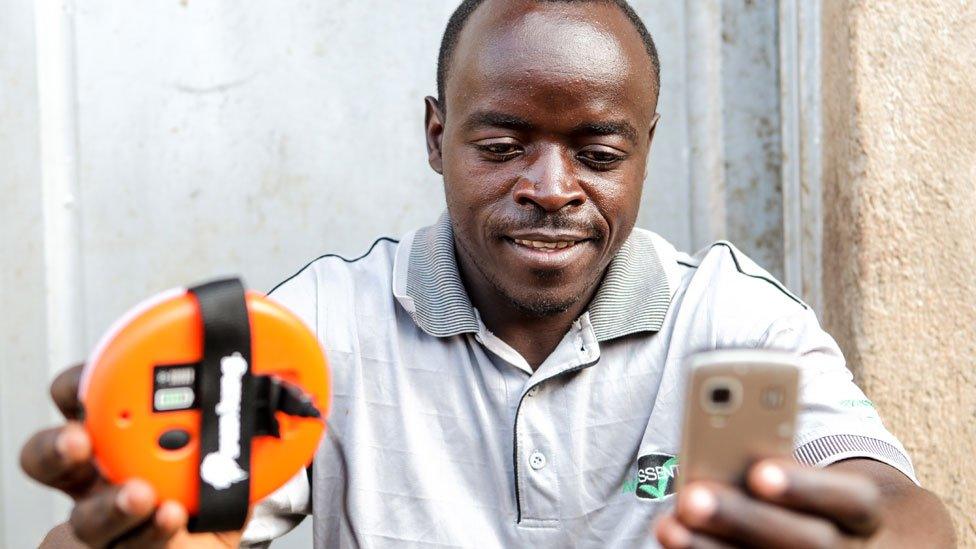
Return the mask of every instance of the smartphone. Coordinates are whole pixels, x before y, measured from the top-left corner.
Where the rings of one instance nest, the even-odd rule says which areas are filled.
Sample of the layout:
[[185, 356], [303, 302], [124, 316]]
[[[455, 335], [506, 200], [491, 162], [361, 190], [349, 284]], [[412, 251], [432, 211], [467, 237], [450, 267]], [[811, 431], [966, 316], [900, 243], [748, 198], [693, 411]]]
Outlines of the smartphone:
[[687, 385], [678, 489], [685, 483], [695, 480], [712, 480], [734, 485], [743, 485], [748, 468], [757, 460], [770, 457], [786, 457], [792, 454], [799, 378], [799, 369], [796, 356], [788, 353], [764, 350], [722, 350], [696, 354], [689, 358], [690, 374]]

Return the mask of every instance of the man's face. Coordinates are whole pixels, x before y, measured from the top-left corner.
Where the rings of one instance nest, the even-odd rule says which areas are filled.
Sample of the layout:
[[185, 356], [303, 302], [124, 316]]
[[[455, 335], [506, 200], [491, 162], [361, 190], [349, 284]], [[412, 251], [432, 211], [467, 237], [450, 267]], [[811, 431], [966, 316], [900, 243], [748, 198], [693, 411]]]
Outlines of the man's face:
[[650, 61], [636, 30], [617, 7], [607, 3], [565, 4], [518, 0], [510, 2], [486, 2], [471, 16], [456, 48], [445, 90], [445, 112], [428, 98], [428, 138], [431, 166], [443, 174], [448, 210], [454, 223], [457, 251], [466, 279], [487, 283], [525, 313], [542, 316], [565, 310], [590, 292], [634, 226], [639, 206], [647, 156], [656, 119], [656, 89], [651, 80]]

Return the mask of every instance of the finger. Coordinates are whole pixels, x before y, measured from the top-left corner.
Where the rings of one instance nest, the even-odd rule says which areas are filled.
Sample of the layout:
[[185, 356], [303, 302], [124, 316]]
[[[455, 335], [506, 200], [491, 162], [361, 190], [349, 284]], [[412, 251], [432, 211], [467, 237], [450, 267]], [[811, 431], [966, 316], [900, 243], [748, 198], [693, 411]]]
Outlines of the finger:
[[186, 510], [182, 505], [172, 501], [166, 501], [157, 508], [150, 521], [138, 528], [116, 540], [112, 547], [116, 549], [126, 549], [131, 548], [146, 549], [163, 548], [176, 538], [187, 535], [186, 529], [188, 517]]
[[91, 461], [91, 442], [85, 430], [77, 422], [70, 422], [63, 426], [38, 432], [29, 439], [22, 449], [20, 457], [21, 466], [27, 475], [44, 484], [63, 491], [76, 498], [86, 493], [99, 482], [99, 476]]
[[749, 497], [740, 491], [718, 484], [695, 483], [689, 485], [679, 496], [677, 507], [677, 518], [694, 533], [704, 533], [732, 543], [746, 543], [751, 546], [766, 547], [817, 548], [837, 546], [843, 539], [840, 532], [831, 522], [798, 513]]
[[77, 503], [73, 510], [69, 521], [76, 536], [82, 541], [94, 547], [104, 547], [112, 540], [118, 538], [147, 520], [153, 515], [156, 497], [152, 488], [142, 480], [131, 480], [123, 485], [110, 487]]
[[869, 479], [856, 474], [802, 466], [798, 464], [775, 460], [764, 460], [755, 465], [750, 471], [747, 480], [748, 487], [758, 497], [795, 510], [824, 517], [836, 523], [844, 530], [856, 535], [867, 536], [873, 534], [881, 525], [880, 500], [881, 496], [880, 489]]
[[655, 535], [661, 545], [667, 549], [686, 549], [691, 547], [692, 539], [692, 533], [670, 513], [668, 513], [656, 522], [655, 529]]
[[78, 398], [78, 389], [83, 368], [83, 364], [79, 364], [63, 371], [55, 378], [50, 387], [50, 392], [52, 399], [65, 418], [70, 420], [80, 418], [82, 410], [81, 404]]
[[713, 538], [703, 535], [694, 533], [686, 528], [674, 515], [669, 513], [659, 520], [655, 528], [655, 534], [658, 540], [665, 549], [724, 549], [733, 547]]

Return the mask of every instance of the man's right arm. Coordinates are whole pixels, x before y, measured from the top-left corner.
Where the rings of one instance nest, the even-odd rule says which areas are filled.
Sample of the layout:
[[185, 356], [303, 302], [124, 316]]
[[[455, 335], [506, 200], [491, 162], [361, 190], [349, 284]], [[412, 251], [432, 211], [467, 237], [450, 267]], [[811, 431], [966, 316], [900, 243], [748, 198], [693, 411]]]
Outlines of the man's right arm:
[[238, 547], [240, 532], [216, 534], [190, 534], [186, 529], [188, 515], [183, 506], [173, 501], [159, 502], [151, 486], [144, 481], [133, 479], [122, 485], [112, 485], [99, 475], [93, 461], [91, 441], [79, 420], [81, 408], [77, 395], [82, 365], [65, 370], [51, 384], [51, 396], [66, 420], [66, 424], [35, 433], [22, 448], [21, 465], [25, 472], [40, 483], [63, 492], [74, 500], [74, 506], [68, 522], [53, 529], [44, 540], [42, 547], [88, 546], [93, 547], [172, 547], [217, 548]]

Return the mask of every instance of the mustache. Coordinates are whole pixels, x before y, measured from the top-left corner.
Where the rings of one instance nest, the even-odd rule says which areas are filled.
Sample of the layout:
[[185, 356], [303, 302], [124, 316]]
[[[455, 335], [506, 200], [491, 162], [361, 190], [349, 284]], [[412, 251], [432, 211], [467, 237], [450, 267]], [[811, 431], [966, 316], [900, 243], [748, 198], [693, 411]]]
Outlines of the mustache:
[[589, 212], [561, 213], [548, 213], [537, 209], [514, 212], [506, 217], [493, 219], [491, 231], [493, 236], [500, 237], [505, 236], [513, 232], [537, 230], [564, 231], [587, 235], [587, 237], [596, 240], [600, 239], [604, 236], [601, 224]]

